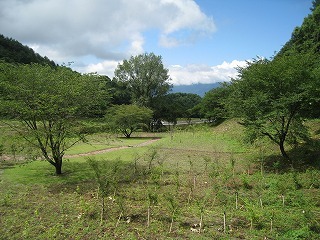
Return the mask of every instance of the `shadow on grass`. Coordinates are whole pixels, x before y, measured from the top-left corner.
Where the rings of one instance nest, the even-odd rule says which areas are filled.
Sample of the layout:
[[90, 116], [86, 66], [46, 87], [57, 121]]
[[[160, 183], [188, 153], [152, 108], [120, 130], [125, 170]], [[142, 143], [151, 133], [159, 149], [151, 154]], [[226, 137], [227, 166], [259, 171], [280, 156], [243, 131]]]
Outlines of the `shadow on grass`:
[[265, 170], [275, 172], [285, 172], [293, 170], [297, 171], [302, 172], [309, 168], [312, 168], [320, 170], [320, 139], [312, 139], [302, 144], [298, 145], [291, 149], [288, 153], [290, 160], [285, 159], [280, 155], [271, 155], [266, 157], [264, 167], [265, 165]]

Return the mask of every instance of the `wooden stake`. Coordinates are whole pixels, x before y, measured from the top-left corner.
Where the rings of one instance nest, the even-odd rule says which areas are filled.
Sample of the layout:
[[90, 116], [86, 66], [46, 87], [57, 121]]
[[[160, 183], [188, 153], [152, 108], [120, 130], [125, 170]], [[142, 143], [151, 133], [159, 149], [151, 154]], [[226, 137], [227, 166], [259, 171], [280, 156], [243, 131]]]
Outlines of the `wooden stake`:
[[223, 217], [223, 226], [224, 230], [223, 230], [225, 234], [226, 232], [226, 213], [224, 210]]
[[236, 201], [235, 203], [236, 205], [236, 209], [238, 209], [238, 192], [235, 193], [236, 197]]
[[199, 235], [201, 232], [203, 220], [203, 214], [201, 211], [200, 217], [199, 230]]
[[169, 233], [171, 233], [173, 225], [174, 219], [174, 217], [172, 215], [171, 222], [169, 230]]
[[147, 218], [147, 227], [151, 226], [150, 225], [150, 205], [148, 205]]
[[188, 196], [188, 202], [186, 203], [190, 204], [192, 191], [191, 189]]
[[104, 217], [105, 207], [105, 199], [103, 195], [101, 200], [102, 200], [101, 206], [100, 221], [100, 225], [102, 225]]

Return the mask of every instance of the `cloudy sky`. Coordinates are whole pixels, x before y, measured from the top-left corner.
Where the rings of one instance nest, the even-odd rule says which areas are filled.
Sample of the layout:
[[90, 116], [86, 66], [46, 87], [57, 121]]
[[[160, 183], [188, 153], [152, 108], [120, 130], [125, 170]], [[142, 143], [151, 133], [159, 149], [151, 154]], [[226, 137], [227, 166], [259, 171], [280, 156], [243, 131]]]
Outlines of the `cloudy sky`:
[[312, 0], [0, 0], [0, 33], [4, 35], [15, 39], [32, 48], [41, 55], [49, 58], [59, 64], [73, 62], [71, 67], [80, 72], [95, 72], [113, 77], [113, 73], [118, 63], [131, 56], [146, 52], [153, 52], [157, 55], [161, 55], [165, 66], [168, 70], [174, 85], [226, 81], [236, 74], [235, 67], [243, 66], [244, 62], [257, 56], [270, 57], [288, 41], [294, 28], [301, 25], [304, 19], [310, 12]]

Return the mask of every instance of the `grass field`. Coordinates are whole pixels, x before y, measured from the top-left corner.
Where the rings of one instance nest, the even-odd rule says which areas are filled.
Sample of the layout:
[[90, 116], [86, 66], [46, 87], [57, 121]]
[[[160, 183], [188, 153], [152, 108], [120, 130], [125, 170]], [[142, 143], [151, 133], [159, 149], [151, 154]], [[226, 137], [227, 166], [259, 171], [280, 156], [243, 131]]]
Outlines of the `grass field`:
[[[320, 239], [320, 189], [319, 149], [317, 144], [319, 140], [319, 121], [309, 121], [314, 139], [311, 153], [305, 153], [306, 146], [289, 152], [297, 163], [295, 169], [287, 168], [279, 156], [278, 149], [267, 141], [249, 145], [242, 141], [243, 130], [235, 120], [229, 120], [216, 127], [210, 127], [206, 125], [191, 126], [166, 133], [150, 134], [139, 133], [131, 139], [119, 138], [106, 134], [95, 134], [88, 137], [88, 144], [80, 143], [69, 150], [63, 164], [63, 175], [58, 177], [54, 173], [54, 168], [45, 161], [30, 161], [13, 158], [9, 145], [13, 140], [3, 140], [10, 131], [2, 127], [2, 140], [6, 149], [0, 163], [0, 239], [284, 239]], [[113, 150], [106, 152], [100, 151], [107, 148]]]

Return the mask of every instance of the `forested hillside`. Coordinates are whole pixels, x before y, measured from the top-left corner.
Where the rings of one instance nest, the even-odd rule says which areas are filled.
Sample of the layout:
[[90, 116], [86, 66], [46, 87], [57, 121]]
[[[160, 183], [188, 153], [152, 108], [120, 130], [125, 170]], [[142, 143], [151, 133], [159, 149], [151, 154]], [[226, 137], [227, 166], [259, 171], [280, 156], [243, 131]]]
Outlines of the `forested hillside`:
[[10, 63], [22, 63], [27, 64], [32, 63], [47, 64], [51, 66], [55, 66], [56, 64], [51, 60], [46, 57], [43, 57], [33, 51], [30, 47], [22, 45], [20, 42], [11, 38], [6, 37], [1, 34], [0, 35], [0, 60], [3, 60]]
[[301, 53], [307, 53], [307, 52], [315, 54], [318, 56], [320, 55], [320, 0], [315, 0], [317, 1], [313, 1], [313, 5], [311, 9], [312, 13], [307, 16], [304, 20], [302, 25], [294, 29], [290, 40], [285, 44], [281, 50], [278, 55], [280, 56], [296, 52]]

